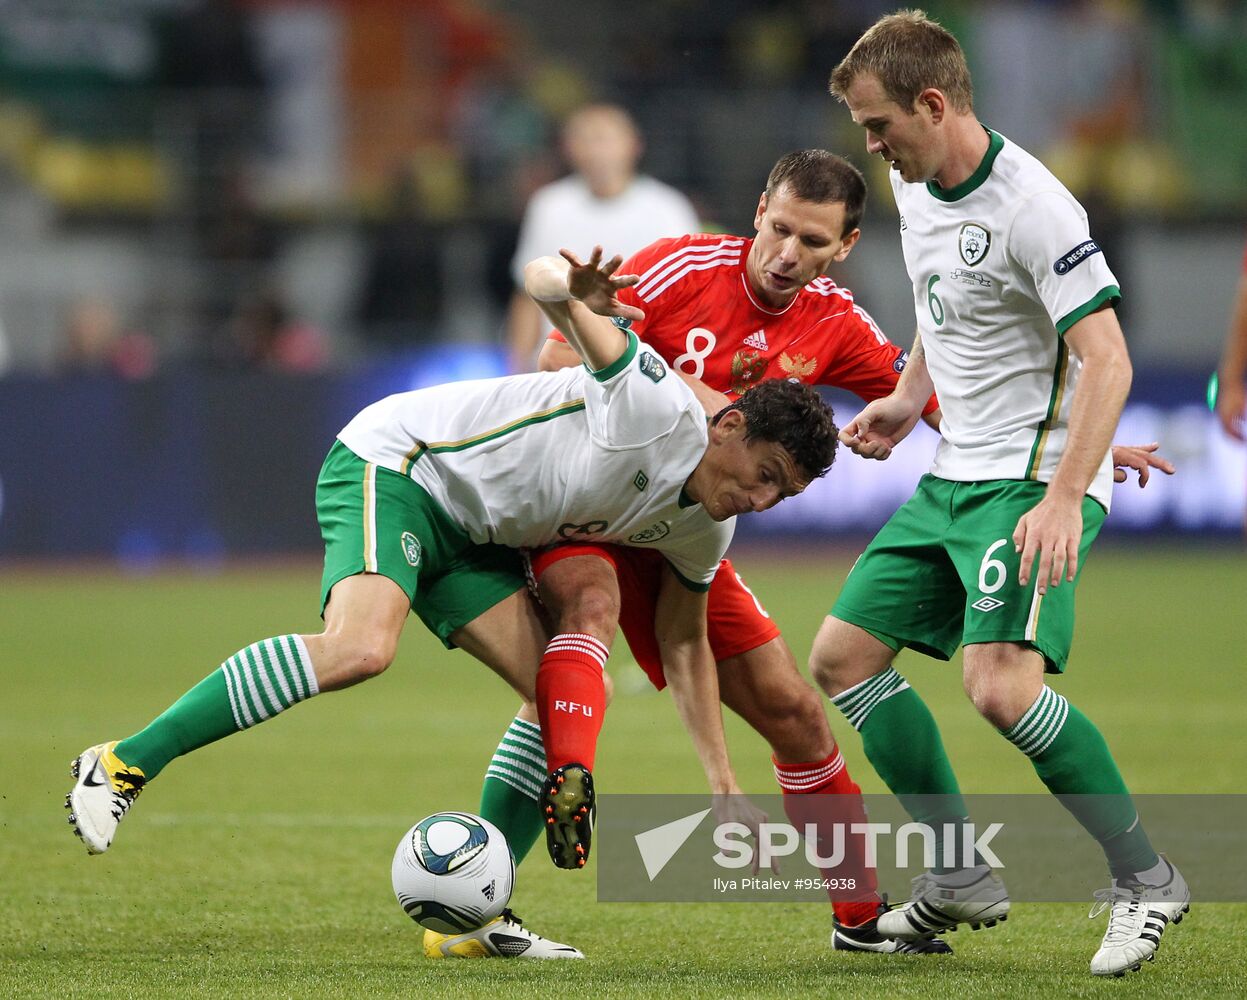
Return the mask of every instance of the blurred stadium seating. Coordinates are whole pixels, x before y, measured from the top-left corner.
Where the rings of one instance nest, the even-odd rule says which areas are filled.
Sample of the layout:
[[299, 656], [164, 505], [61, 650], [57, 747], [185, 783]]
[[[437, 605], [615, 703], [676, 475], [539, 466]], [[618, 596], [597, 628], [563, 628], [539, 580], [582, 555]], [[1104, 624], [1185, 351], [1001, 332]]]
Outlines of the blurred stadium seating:
[[[500, 370], [501, 315], [510, 291], [506, 267], [526, 195], [561, 170], [551, 139], [563, 114], [587, 98], [615, 100], [631, 108], [647, 136], [646, 170], [691, 194], [708, 225], [747, 231], [762, 178], [779, 153], [817, 144], [843, 152], [868, 170], [873, 192], [860, 248], [834, 273], [899, 343], [913, 328], [890, 197], [880, 164], [867, 164], [860, 133], [826, 92], [826, 75], [863, 26], [889, 5], [825, 0], [756, 3], [743, 0], [637, 0], [627, 6], [503, 0], [136, 0], [106, 5], [84, 0], [9, 0], [0, 10], [0, 415], [33, 434], [0, 450], [0, 555], [73, 550], [38, 492], [73, 482], [32, 478], [41, 433], [73, 452], [72, 423], [45, 422], [72, 405], [98, 415], [93, 448], [139, 464], [165, 460], [147, 437], [145, 419], [180, 427], [200, 445], [225, 448], [244, 422], [212, 397], [246, 400], [253, 379], [269, 379], [304, 417], [293, 476], [309, 476], [329, 435], [379, 388]], [[1201, 381], [1215, 365], [1247, 233], [1247, 133], [1240, 120], [1247, 89], [1247, 17], [1240, 4], [1143, 2], [1103, 5], [1076, 0], [1030, 5], [952, 0], [925, 5], [966, 42], [985, 120], [1046, 155], [1085, 202], [1126, 292], [1123, 320], [1141, 378], [1133, 427], [1161, 437], [1184, 465], [1185, 485], [1161, 484], [1124, 504], [1119, 525], [1229, 531], [1242, 522], [1243, 455], [1204, 433]], [[151, 345], [143, 366], [108, 366], [98, 378], [63, 372], [67, 331], [84, 302], [106, 302], [126, 343]], [[315, 545], [304, 524], [243, 541], [232, 523], [201, 525], [208, 550]], [[814, 518], [794, 510], [794, 524], [863, 530], [872, 518]], [[252, 414], [265, 427], [290, 411], [276, 405]], [[410, 285], [378, 307], [377, 285]], [[88, 550], [116, 553], [122, 530]], [[63, 476], [83, 468], [49, 462], [45, 471]], [[199, 406], [182, 422], [170, 418], [185, 403]], [[148, 377], [126, 387], [117, 372]]]

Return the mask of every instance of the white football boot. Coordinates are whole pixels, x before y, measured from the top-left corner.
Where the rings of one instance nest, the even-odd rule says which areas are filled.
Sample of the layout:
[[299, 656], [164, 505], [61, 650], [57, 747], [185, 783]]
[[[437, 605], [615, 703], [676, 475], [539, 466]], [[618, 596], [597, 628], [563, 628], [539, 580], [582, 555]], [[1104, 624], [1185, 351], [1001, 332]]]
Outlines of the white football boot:
[[926, 939], [966, 922], [975, 930], [981, 926], [992, 927], [998, 922], [1006, 920], [1010, 905], [1008, 894], [1003, 882], [984, 864], [973, 868], [941, 874], [925, 873], [912, 880], [911, 900], [879, 915], [876, 928], [882, 936], [903, 941]]
[[583, 959], [583, 953], [572, 946], [548, 940], [524, 928], [521, 920], [508, 909], [499, 917], [478, 929], [458, 935], [446, 935], [427, 929], [424, 933], [424, 949], [427, 958], [476, 958]]
[[78, 780], [66, 799], [66, 806], [70, 811], [69, 821], [91, 854], [101, 854], [109, 848], [117, 828], [146, 783], [146, 778], [140, 769], [126, 765], [114, 753], [118, 740], [90, 747], [71, 762], [71, 774]]
[[1162, 855], [1169, 876], [1161, 885], [1146, 885], [1134, 880], [1114, 880], [1109, 888], [1097, 891], [1089, 917], [1094, 918], [1106, 909], [1110, 911], [1108, 926], [1099, 949], [1091, 961], [1091, 973], [1100, 976], [1122, 976], [1127, 971], [1138, 971], [1143, 961], [1151, 961], [1159, 947], [1161, 938], [1169, 923], [1178, 924], [1189, 910], [1190, 891], [1179, 871]]

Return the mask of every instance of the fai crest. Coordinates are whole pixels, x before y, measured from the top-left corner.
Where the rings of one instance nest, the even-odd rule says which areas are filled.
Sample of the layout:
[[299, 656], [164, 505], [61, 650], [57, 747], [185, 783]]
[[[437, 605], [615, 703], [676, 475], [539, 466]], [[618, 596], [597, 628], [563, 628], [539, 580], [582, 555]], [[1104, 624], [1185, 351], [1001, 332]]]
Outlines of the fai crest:
[[644, 544], [657, 541], [667, 536], [670, 531], [670, 524], [665, 521], [661, 521], [648, 528], [635, 533], [629, 537], [628, 542], [634, 544]]
[[421, 556], [421, 544], [414, 534], [410, 532], [404, 532], [401, 537], [401, 542], [404, 554], [409, 564], [413, 567], [419, 567]]
[[960, 229], [958, 241], [960, 255], [965, 262], [972, 267], [981, 262], [989, 250], [991, 239], [991, 233], [978, 223], [966, 222]]

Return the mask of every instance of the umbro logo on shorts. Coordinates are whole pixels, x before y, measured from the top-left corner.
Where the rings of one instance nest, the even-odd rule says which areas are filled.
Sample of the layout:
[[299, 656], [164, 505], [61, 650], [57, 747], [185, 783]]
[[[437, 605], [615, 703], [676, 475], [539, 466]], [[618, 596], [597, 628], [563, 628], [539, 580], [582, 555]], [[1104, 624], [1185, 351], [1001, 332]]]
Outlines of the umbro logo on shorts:
[[971, 604], [971, 607], [981, 612], [987, 613], [1004, 606], [1004, 602], [992, 597], [986, 596]]

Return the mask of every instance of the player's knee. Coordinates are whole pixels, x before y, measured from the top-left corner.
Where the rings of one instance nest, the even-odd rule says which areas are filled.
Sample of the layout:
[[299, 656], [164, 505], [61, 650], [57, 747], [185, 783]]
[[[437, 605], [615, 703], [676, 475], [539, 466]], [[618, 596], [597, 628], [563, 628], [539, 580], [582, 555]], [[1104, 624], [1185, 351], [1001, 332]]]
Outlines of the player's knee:
[[583, 588], [568, 601], [564, 602], [558, 618], [558, 631], [563, 632], [580, 632], [592, 635], [609, 645], [613, 640], [618, 624], [620, 609], [620, 603], [617, 589], [590, 585]]
[[609, 644], [613, 640], [620, 612], [619, 589], [613, 566], [604, 559], [594, 556], [575, 556], [554, 562], [541, 576], [540, 587], [542, 601], [553, 616], [560, 631], [587, 632]]
[[825, 734], [830, 738], [830, 731], [822, 699], [812, 687], [802, 683], [799, 693], [790, 704], [790, 716], [801, 731], [813, 737]]
[[1032, 650], [1012, 644], [997, 644], [993, 646], [971, 646], [966, 649], [963, 673], [963, 685], [965, 692], [981, 716], [1001, 731], [1011, 728], [1031, 706], [1042, 690], [1044, 679], [1042, 658]]
[[392, 662], [396, 653], [396, 645], [384, 637], [358, 638], [343, 644], [340, 648], [337, 666], [342, 683], [354, 683], [374, 677], [385, 671]]
[[816, 684], [830, 697], [834, 697], [854, 684], [851, 660], [831, 643], [816, 640], [811, 652], [808, 663], [810, 673]]
[[966, 675], [964, 686], [967, 695], [980, 715], [999, 730], [1006, 730], [1012, 727], [1024, 713], [1027, 706], [1015, 691], [1005, 684], [992, 683], [988, 678]]
[[869, 679], [890, 666], [895, 654], [890, 647], [861, 628], [828, 616], [814, 641], [809, 660], [810, 673], [817, 684], [829, 697], [833, 697]]
[[781, 694], [767, 699], [768, 715], [765, 725], [769, 732], [760, 733], [776, 751], [782, 751], [785, 757], [809, 760], [819, 759], [831, 752], [834, 742], [822, 700], [813, 688], [803, 682], [792, 686]]

